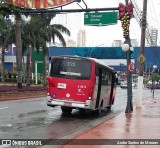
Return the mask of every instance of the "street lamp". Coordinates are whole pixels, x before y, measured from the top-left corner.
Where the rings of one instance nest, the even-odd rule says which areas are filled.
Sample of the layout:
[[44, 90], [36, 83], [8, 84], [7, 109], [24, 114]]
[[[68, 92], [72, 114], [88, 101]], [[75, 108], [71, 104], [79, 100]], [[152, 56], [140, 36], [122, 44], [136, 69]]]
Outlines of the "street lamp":
[[97, 47], [103, 46], [105, 44], [102, 44], [98, 45], [92, 48], [90, 52], [90, 56], [89, 54], [90, 58], [92, 58], [92, 54], [93, 50]]
[[153, 72], [154, 76], [153, 74], [154, 78], [154, 80], [152, 77], [152, 81], [153, 93], [153, 99], [154, 97], [154, 91], [155, 79], [155, 70], [157, 69], [157, 65], [153, 65]]
[[133, 53], [134, 49], [130, 44], [130, 40], [131, 39], [127, 38], [122, 46], [122, 50], [127, 52], [127, 104], [125, 113], [129, 113], [133, 111], [132, 95], [132, 76], [131, 72], [130, 72], [128, 67], [131, 61], [130, 55], [132, 51]]
[[94, 49], [93, 47], [90, 52], [90, 59], [92, 57], [92, 53]]

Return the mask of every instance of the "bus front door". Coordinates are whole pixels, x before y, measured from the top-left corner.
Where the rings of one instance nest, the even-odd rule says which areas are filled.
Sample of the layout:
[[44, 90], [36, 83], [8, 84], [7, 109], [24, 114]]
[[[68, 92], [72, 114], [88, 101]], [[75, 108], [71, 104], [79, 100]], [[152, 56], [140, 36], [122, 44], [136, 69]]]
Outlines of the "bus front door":
[[97, 91], [96, 94], [97, 92], [96, 99], [96, 108], [100, 107], [99, 106], [101, 93], [102, 77], [102, 68], [99, 68], [98, 72], [98, 76], [96, 76], [96, 85]]

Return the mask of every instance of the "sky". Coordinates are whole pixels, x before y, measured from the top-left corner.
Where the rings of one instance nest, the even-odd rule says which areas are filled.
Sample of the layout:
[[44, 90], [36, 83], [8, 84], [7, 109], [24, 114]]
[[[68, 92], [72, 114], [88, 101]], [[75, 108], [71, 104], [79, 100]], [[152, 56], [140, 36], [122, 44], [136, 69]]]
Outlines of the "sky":
[[[83, 13], [81, 13], [82, 18], [81, 21], [81, 25], [76, 28], [74, 26], [74, 29], [71, 29], [71, 35], [70, 39], [76, 41], [77, 37], [78, 30], [81, 29], [86, 30], [87, 36], [87, 44], [86, 46], [90, 47], [102, 45], [102, 47], [105, 46], [112, 46], [112, 42], [115, 40], [120, 40], [124, 41], [122, 29], [121, 24], [121, 23], [118, 19], [118, 23], [116, 25], [112, 25], [100, 27], [90, 26], [84, 26], [83, 21]], [[147, 11], [147, 15], [148, 27], [151, 26], [158, 29], [158, 30], [160, 34], [160, 10], [158, 13], [158, 10], [160, 6], [160, 0], [147, 0], [147, 6], [148, 4]], [[119, 3], [121, 3], [125, 4], [125, 0], [84, 0], [88, 7], [89, 8], [107, 8], [118, 7], [119, 5]], [[130, 38], [133, 39], [137, 39], [139, 42], [140, 45], [141, 35], [141, 29], [135, 18], [132, 18], [130, 21]], [[136, 3], [136, 5], [142, 12], [143, 6], [143, 0], [132, 0], [133, 3]], [[76, 4], [78, 3], [73, 3], [62, 8], [65, 9], [80, 9], [80, 7]], [[81, 7], [85, 8], [85, 6], [83, 2], [79, 3], [81, 6]], [[159, 33], [158, 44], [159, 46], [160, 44], [160, 35]], [[72, 18], [75, 19], [75, 17]]]

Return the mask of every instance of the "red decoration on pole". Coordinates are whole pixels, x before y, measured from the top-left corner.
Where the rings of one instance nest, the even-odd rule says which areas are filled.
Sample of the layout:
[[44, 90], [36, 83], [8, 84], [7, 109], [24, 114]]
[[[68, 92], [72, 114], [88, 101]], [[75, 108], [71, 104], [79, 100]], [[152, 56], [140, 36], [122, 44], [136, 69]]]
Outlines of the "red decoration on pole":
[[130, 3], [126, 6], [124, 4], [120, 3], [119, 6], [119, 12], [118, 19], [122, 21], [121, 22], [123, 30], [123, 34], [124, 38], [127, 38], [129, 34], [129, 31], [130, 19], [134, 17], [133, 12], [133, 5], [134, 4]]

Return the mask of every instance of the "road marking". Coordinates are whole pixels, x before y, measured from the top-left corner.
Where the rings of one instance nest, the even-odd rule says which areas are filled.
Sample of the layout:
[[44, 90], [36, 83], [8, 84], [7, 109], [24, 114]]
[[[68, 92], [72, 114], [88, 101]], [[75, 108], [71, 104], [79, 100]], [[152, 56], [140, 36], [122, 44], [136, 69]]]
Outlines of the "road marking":
[[4, 108], [0, 108], [1, 109], [5, 109], [9, 107], [2, 107]]

